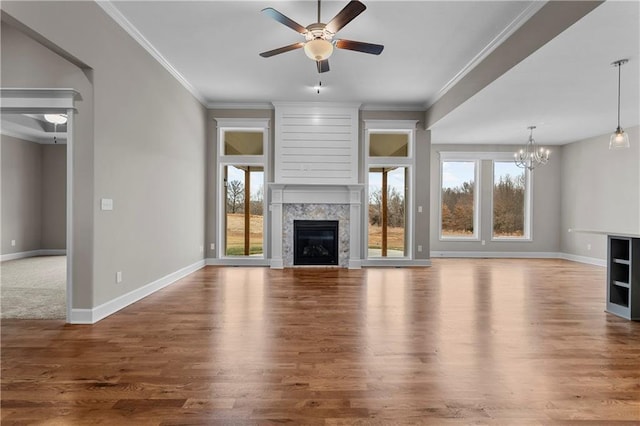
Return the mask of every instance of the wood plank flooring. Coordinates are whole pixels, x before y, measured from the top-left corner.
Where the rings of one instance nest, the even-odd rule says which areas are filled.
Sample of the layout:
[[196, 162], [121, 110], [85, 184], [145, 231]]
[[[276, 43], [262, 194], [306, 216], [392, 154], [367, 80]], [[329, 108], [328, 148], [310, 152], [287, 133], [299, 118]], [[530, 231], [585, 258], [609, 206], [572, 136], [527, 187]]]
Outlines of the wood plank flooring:
[[640, 423], [640, 324], [605, 313], [605, 269], [561, 260], [469, 259], [434, 259], [432, 268], [306, 269], [229, 268], [208, 267], [94, 325], [66, 325], [60, 321], [3, 320], [2, 325], [1, 424], [116, 424], [120, 425], [275, 424], [377, 425], [382, 424], [470, 424], [543, 425], [585, 421], [591, 424]]

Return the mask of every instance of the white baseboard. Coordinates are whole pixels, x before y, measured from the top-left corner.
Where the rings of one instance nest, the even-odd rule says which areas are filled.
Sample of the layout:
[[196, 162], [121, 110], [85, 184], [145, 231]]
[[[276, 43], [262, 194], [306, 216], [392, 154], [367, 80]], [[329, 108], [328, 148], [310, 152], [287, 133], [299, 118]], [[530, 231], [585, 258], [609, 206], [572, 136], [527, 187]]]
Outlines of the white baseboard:
[[234, 258], [206, 258], [206, 266], [258, 266], [270, 266], [270, 260], [263, 258], [240, 257], [236, 259]]
[[553, 252], [512, 252], [468, 251], [430, 251], [431, 258], [436, 258], [440, 257], [447, 258], [560, 258], [559, 253]]
[[559, 253], [559, 258], [563, 259], [597, 266], [606, 267], [607, 263], [606, 259], [593, 258], [565, 253]]
[[273, 269], [284, 269], [284, 262], [282, 258], [272, 258], [270, 264], [270, 268]]
[[0, 255], [0, 261], [14, 260], [19, 259], [31, 257], [44, 256], [62, 255], [66, 255], [66, 249], [37, 249], [39, 250], [34, 250], [22, 252]]
[[110, 315], [144, 298], [190, 274], [204, 267], [206, 262], [200, 259], [200, 261], [176, 271], [148, 284], [100, 305], [92, 309], [72, 309], [69, 322], [75, 324], [93, 324]]
[[360, 259], [349, 259], [348, 265], [348, 269], [361, 269], [362, 265], [362, 260]]
[[532, 258], [555, 259], [561, 259], [599, 266], [606, 267], [606, 259], [593, 258], [558, 252], [492, 252], [470, 251], [431, 251], [431, 258], [520, 258]]
[[431, 259], [396, 259], [392, 258], [380, 259], [372, 259], [370, 258], [362, 261], [362, 267], [428, 267], [432, 266]]

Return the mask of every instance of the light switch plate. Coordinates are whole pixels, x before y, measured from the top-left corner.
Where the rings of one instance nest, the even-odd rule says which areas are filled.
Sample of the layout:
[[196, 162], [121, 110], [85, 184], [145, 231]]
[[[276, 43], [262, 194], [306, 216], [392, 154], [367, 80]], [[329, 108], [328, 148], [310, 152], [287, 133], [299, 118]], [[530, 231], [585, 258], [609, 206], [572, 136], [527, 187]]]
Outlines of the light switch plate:
[[104, 198], [102, 199], [101, 200], [101, 210], [113, 210], [113, 201], [112, 199], [108, 199]]

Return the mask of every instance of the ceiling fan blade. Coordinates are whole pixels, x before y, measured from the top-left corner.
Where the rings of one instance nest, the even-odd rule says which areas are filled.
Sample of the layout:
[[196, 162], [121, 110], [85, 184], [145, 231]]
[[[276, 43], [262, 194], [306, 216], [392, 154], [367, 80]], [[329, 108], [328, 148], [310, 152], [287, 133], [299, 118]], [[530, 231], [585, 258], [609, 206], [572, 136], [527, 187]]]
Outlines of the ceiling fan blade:
[[326, 26], [326, 29], [331, 32], [335, 34], [342, 28], [354, 19], [366, 9], [365, 5], [359, 1], [355, 0], [351, 0]]
[[370, 54], [379, 55], [383, 51], [384, 47], [383, 45], [374, 44], [368, 43], [349, 40], [336, 40], [335, 46], [338, 48], [356, 51]]
[[307, 34], [307, 29], [278, 11], [270, 7], [268, 7], [264, 9], [263, 8], [262, 12], [277, 21], [292, 29], [297, 32], [301, 34]]
[[318, 73], [322, 73], [327, 72], [330, 70], [329, 63], [328, 59], [327, 59], [320, 61], [316, 61], [317, 65]]
[[300, 48], [304, 46], [304, 42], [298, 42], [300, 43], [295, 43], [290, 45], [279, 48], [264, 52], [260, 53], [260, 56], [266, 58], [279, 54], [294, 50]]

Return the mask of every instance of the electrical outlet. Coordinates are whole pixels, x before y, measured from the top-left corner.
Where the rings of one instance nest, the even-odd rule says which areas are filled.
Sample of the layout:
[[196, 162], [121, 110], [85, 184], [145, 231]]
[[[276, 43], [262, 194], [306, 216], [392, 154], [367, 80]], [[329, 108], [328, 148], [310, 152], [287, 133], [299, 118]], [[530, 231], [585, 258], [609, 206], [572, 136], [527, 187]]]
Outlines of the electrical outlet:
[[210, 246], [210, 248], [212, 251], [215, 250], [215, 243], [211, 243]]
[[200, 253], [203, 253], [204, 251], [204, 246], [200, 245], [199, 248]]
[[486, 241], [484, 240], [482, 240], [481, 243], [483, 246], [486, 245]]
[[16, 240], [11, 240], [11, 246], [15, 246], [16, 244]]
[[591, 250], [591, 244], [587, 244], [587, 250]]
[[423, 212], [423, 208], [422, 206], [418, 206], [418, 212], [421, 213]]
[[123, 272], [119, 271], [117, 272], [116, 273], [116, 283], [121, 283], [122, 281], [122, 273]]
[[417, 251], [420, 252], [422, 252], [422, 245], [418, 245], [417, 247]]

